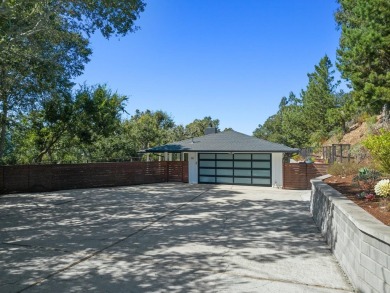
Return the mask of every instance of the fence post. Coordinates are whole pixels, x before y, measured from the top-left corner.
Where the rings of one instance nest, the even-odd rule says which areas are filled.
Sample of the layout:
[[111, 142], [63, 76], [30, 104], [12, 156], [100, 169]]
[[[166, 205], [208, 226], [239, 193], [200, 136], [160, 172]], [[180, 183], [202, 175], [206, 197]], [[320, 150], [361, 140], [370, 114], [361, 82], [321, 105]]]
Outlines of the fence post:
[[337, 159], [336, 146], [334, 144], [332, 145], [331, 154], [332, 160], [331, 160], [333, 164]]
[[166, 167], [166, 178], [165, 182], [169, 182], [169, 164], [170, 162], [169, 161], [165, 161]]
[[350, 150], [351, 146], [349, 143], [348, 148], [348, 162], [350, 162], [351, 157]]
[[305, 163], [305, 176], [306, 186], [308, 189], [310, 182], [311, 181], [307, 178], [309, 178], [308, 173], [308, 165], [310, 164]]
[[181, 182], [184, 182], [184, 165], [183, 161], [180, 161], [181, 175]]

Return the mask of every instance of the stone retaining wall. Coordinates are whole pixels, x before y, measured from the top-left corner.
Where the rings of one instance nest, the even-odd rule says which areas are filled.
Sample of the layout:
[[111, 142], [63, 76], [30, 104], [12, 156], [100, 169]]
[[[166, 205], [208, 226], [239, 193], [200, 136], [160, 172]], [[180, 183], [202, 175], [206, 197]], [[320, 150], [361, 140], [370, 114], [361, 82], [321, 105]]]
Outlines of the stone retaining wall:
[[320, 229], [330, 247], [341, 266], [358, 292], [390, 292], [390, 228], [379, 221], [334, 189], [322, 181], [323, 177], [311, 180], [312, 186], [310, 210], [316, 224]]

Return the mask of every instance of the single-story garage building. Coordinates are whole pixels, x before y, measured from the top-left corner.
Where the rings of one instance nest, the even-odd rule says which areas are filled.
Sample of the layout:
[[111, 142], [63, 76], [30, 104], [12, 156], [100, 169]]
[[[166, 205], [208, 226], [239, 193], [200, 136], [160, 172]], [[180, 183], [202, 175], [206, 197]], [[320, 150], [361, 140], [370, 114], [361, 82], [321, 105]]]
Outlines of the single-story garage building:
[[261, 139], [231, 130], [216, 133], [215, 128], [208, 128], [204, 136], [198, 137], [151, 148], [145, 150], [146, 153], [164, 153], [167, 160], [173, 153], [180, 154], [179, 158], [182, 160], [188, 160], [188, 173], [189, 183], [235, 184], [246, 185], [273, 186], [274, 185], [283, 186], [283, 155], [286, 153], [296, 153], [299, 149], [294, 149], [281, 144], [274, 143]]

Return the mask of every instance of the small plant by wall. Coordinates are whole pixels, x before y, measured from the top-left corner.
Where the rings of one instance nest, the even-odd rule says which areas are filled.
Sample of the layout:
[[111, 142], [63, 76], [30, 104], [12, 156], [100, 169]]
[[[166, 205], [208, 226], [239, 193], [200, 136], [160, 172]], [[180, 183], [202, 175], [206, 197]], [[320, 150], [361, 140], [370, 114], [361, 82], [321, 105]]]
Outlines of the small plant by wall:
[[358, 185], [363, 191], [368, 192], [373, 191], [375, 185], [380, 178], [381, 177], [381, 173], [377, 170], [371, 169], [364, 167], [365, 168], [360, 168], [357, 175], [353, 178], [353, 181], [357, 183]]
[[390, 196], [390, 179], [381, 179], [375, 186], [375, 192], [378, 196], [386, 198]]

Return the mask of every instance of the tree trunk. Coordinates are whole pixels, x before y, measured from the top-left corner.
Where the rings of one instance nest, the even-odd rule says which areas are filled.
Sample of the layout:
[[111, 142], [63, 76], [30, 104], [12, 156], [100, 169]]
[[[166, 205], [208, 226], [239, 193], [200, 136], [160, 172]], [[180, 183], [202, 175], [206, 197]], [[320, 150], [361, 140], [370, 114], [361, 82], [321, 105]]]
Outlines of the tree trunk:
[[41, 163], [43, 159], [44, 155], [51, 152], [52, 148], [58, 141], [61, 137], [65, 131], [63, 130], [56, 133], [58, 134], [53, 138], [52, 139], [46, 146], [38, 155], [35, 159], [34, 162], [37, 163]]

